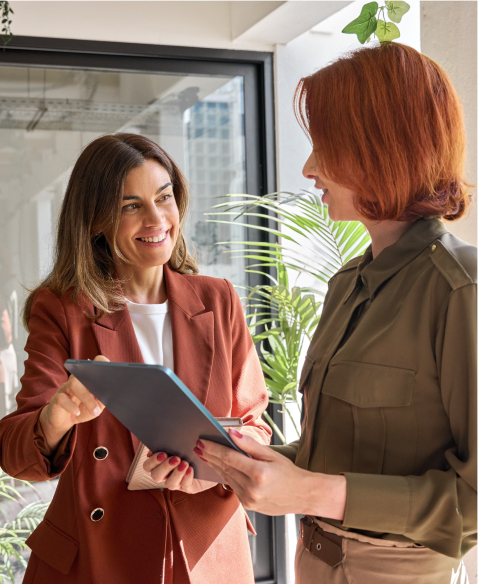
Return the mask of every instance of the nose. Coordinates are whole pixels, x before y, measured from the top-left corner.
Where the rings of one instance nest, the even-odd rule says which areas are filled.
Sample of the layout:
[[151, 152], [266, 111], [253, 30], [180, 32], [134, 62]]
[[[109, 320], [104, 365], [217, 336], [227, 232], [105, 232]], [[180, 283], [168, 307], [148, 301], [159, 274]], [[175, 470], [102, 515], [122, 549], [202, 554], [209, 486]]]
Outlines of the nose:
[[307, 179], [314, 180], [318, 176], [316, 159], [313, 151], [308, 158], [303, 168], [302, 175]]
[[146, 206], [146, 212], [144, 218], [144, 224], [147, 226], [153, 226], [162, 224], [164, 222], [165, 218], [164, 212], [162, 208], [153, 203]]

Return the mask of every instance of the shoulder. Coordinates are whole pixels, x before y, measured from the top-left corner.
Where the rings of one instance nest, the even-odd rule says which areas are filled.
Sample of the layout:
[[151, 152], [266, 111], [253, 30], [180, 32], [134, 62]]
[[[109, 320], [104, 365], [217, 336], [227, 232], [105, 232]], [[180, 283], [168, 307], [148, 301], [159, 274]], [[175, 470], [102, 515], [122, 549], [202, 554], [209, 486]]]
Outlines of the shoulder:
[[233, 286], [228, 280], [209, 276], [199, 275], [182, 274], [181, 276], [193, 289], [195, 293], [206, 307], [208, 309], [216, 311], [221, 308], [230, 311], [231, 303], [239, 300]]
[[430, 257], [435, 267], [443, 276], [453, 290], [463, 287], [469, 284], [476, 284], [477, 280], [477, 248], [463, 241], [449, 232], [446, 232], [435, 241], [431, 246], [431, 252]]

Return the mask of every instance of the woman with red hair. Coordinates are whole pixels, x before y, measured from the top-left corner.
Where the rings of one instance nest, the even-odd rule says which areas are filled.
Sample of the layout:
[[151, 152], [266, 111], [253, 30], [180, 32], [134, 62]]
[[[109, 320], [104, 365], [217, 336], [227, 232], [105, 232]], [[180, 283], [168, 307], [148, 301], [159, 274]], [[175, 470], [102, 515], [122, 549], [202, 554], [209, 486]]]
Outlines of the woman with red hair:
[[321, 190], [331, 218], [336, 221], [360, 220], [369, 231], [372, 243], [366, 254], [349, 262], [331, 278], [321, 319], [307, 354], [299, 384], [304, 397], [302, 433], [299, 441], [273, 450], [232, 432], [238, 445], [252, 457], [248, 458], [205, 440], [201, 455], [221, 474], [247, 508], [271, 515], [303, 513], [295, 565], [297, 584], [327, 583], [342, 584], [446, 584], [468, 580], [460, 558], [476, 543], [476, 248], [449, 234], [442, 220], [455, 221], [465, 214], [471, 201], [464, 178], [465, 136], [461, 104], [448, 76], [436, 63], [408, 46], [392, 43], [359, 50], [301, 80], [296, 92], [297, 116], [311, 138], [313, 150], [302, 172]]

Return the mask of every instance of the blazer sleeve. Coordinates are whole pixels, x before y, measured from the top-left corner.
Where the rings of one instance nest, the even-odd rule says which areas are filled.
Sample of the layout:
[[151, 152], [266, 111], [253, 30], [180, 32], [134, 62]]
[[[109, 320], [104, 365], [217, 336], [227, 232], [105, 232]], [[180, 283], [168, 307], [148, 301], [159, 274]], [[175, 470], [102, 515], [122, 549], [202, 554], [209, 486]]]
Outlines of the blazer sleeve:
[[437, 373], [439, 377], [443, 403], [449, 419], [455, 445], [444, 453], [449, 470], [430, 470], [420, 476], [393, 476], [344, 473], [347, 479], [347, 501], [343, 526], [380, 532], [400, 534], [445, 555], [460, 559], [476, 542], [477, 439], [476, 362], [477, 353], [476, 336], [476, 284], [470, 284], [451, 292], [447, 313], [440, 328], [436, 344]]
[[56, 464], [58, 457], [52, 462], [44, 453], [38, 421], [41, 410], [50, 400], [60, 386], [68, 380], [68, 374], [63, 365], [70, 354], [68, 328], [64, 308], [60, 299], [48, 289], [41, 289], [34, 297], [29, 324], [30, 331], [25, 348], [28, 355], [25, 365], [25, 372], [21, 380], [21, 389], [17, 396], [17, 410], [0, 420], [0, 465], [5, 472], [15, 478], [36, 481], [44, 481], [55, 477], [62, 473], [70, 461], [76, 444], [76, 425], [68, 435], [69, 440], [62, 440], [62, 455], [60, 464]]
[[262, 370], [256, 350], [246, 323], [241, 302], [231, 283], [226, 280], [231, 300], [231, 311], [230, 315], [232, 340], [232, 371], [233, 399], [232, 416], [242, 418], [245, 431], [263, 444], [269, 444], [272, 432], [269, 426], [261, 417], [268, 404], [268, 397]]

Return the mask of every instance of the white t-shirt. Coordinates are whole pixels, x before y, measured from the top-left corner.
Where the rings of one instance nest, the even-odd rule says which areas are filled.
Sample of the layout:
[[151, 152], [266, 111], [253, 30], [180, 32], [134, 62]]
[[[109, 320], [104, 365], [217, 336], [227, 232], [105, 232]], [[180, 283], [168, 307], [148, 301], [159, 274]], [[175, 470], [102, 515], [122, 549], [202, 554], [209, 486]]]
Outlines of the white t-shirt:
[[136, 336], [143, 358], [145, 364], [150, 364], [163, 365], [174, 371], [173, 345], [171, 323], [167, 301], [161, 304], [137, 304], [126, 299], [127, 306], [129, 311]]

